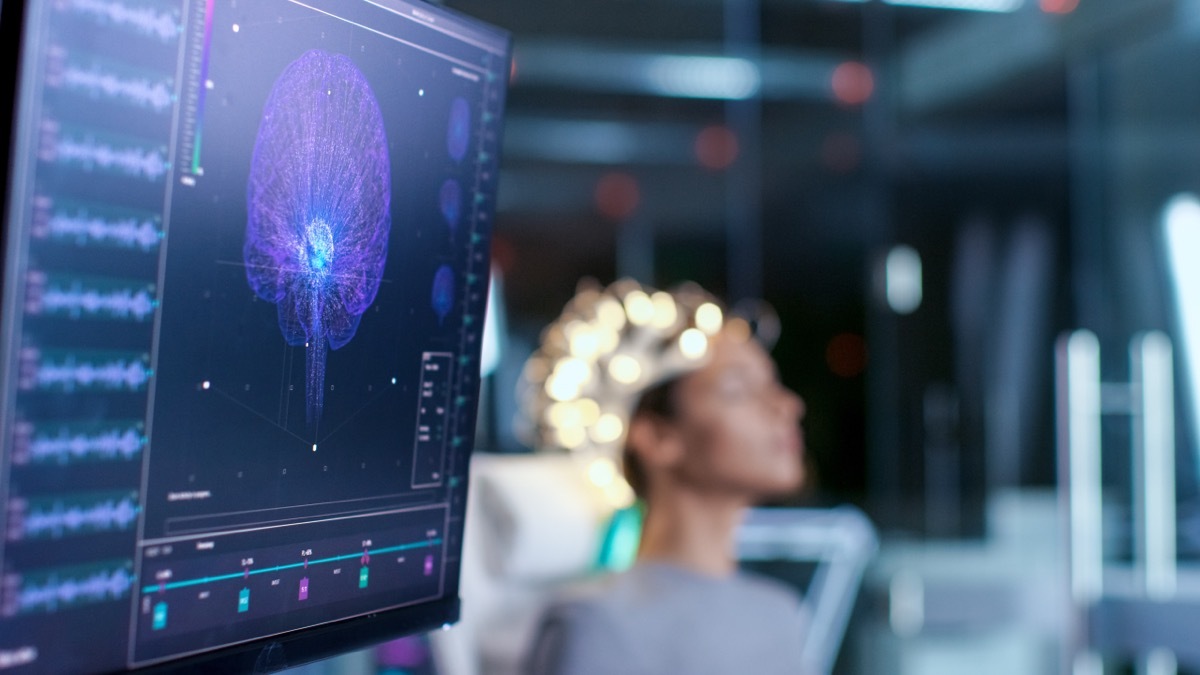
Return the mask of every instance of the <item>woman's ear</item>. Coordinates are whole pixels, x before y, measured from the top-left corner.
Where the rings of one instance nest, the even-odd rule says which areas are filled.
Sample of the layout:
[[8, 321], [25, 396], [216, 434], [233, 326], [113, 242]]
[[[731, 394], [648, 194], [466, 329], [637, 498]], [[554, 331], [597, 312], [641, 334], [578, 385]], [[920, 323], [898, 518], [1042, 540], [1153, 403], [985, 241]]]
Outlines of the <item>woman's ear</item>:
[[639, 459], [647, 471], [669, 470], [682, 459], [684, 447], [679, 432], [670, 421], [658, 415], [640, 414], [631, 419], [627, 445]]

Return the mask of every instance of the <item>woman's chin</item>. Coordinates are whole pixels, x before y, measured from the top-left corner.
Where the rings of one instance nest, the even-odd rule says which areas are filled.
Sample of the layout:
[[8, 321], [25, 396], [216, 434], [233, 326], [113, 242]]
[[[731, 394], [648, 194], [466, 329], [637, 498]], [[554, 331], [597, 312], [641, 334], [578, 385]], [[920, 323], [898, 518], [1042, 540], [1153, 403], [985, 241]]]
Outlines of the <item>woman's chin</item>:
[[762, 492], [764, 498], [775, 498], [789, 495], [797, 491], [803, 486], [805, 475], [804, 467], [797, 465], [782, 467], [772, 473], [769, 478], [765, 479]]

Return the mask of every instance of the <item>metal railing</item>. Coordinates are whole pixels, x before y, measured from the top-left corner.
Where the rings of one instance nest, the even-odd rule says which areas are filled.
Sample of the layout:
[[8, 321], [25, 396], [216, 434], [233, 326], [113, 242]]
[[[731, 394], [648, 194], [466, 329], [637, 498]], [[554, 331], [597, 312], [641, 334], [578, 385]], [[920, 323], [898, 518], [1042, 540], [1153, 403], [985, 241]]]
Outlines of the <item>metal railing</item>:
[[[1077, 675], [1103, 675], [1103, 656], [1135, 657], [1141, 675], [1175, 675], [1179, 660], [1200, 663], [1200, 646], [1195, 643], [1196, 626], [1200, 626], [1200, 597], [1181, 597], [1177, 592], [1174, 387], [1172, 345], [1161, 331], [1135, 335], [1129, 347], [1131, 381], [1102, 381], [1099, 338], [1084, 329], [1060, 337], [1056, 352], [1058, 404], [1059, 485], [1067, 534], [1069, 593], [1073, 610], [1064, 648], [1062, 672]], [[1106, 565], [1103, 546], [1102, 416], [1129, 416], [1132, 437], [1134, 542], [1132, 567], [1125, 576], [1133, 583], [1106, 585], [1106, 579], [1120, 578], [1118, 565]]]

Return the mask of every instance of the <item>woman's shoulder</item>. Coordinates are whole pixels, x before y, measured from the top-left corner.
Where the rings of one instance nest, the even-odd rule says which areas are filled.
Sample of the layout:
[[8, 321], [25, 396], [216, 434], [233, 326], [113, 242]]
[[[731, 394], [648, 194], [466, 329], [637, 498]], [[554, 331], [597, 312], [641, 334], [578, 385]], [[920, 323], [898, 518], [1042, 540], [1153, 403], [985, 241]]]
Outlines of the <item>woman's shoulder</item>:
[[781, 580], [751, 571], [739, 571], [734, 577], [740, 591], [760, 602], [770, 605], [775, 605], [788, 609], [797, 609], [803, 604], [801, 595], [799, 591]]
[[597, 675], [620, 672], [636, 672], [626, 667], [633, 660], [629, 649], [637, 646], [627, 633], [628, 609], [614, 590], [622, 588], [626, 580], [623, 574], [613, 574], [573, 584], [562, 589], [550, 600], [543, 613], [535, 641], [526, 658], [526, 672], [536, 675]]
[[560, 588], [551, 598], [547, 607], [547, 613], [555, 613], [583, 618], [603, 616], [614, 611], [620, 612], [625, 604], [638, 597], [637, 586], [640, 585], [637, 574], [631, 570], [617, 572], [608, 572], [568, 584]]

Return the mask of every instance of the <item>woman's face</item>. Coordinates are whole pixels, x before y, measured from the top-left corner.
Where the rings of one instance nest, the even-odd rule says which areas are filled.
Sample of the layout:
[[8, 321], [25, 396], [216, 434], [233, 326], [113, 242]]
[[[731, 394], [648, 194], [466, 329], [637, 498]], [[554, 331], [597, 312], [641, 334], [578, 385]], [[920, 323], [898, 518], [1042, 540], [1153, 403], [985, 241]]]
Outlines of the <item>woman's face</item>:
[[711, 361], [702, 369], [683, 378], [676, 389], [677, 423], [687, 454], [677, 467], [680, 477], [697, 488], [756, 500], [793, 491], [799, 487], [804, 477], [802, 458], [804, 450], [800, 424], [806, 410], [802, 399], [779, 382], [774, 363], [760, 345], [752, 340], [737, 340], [722, 333], [710, 341]]

